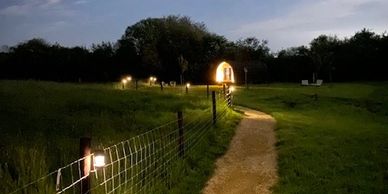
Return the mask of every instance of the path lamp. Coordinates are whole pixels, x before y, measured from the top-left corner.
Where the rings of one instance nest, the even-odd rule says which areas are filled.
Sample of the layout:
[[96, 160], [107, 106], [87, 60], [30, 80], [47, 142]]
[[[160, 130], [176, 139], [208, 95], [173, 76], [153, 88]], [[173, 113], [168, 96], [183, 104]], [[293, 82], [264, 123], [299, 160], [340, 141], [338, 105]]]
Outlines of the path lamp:
[[230, 94], [231, 93], [235, 91], [235, 87], [234, 86], [230, 86], [229, 89]]
[[[127, 76], [127, 77], [123, 78], [123, 81], [124, 81], [123, 83], [124, 83], [124, 88], [126, 83], [127, 84], [127, 83], [129, 84], [129, 82], [131, 82], [132, 78], [131, 76]], [[125, 81], [124, 80], [125, 80]], [[125, 83], [124, 82], [125, 82]]]
[[125, 84], [129, 81], [126, 79], [122, 79], [121, 83], [122, 81], [122, 89], [125, 89]]
[[157, 78], [152, 76], [149, 78], [150, 86], [151, 86], [156, 82]]
[[98, 150], [94, 152], [94, 156], [93, 161], [94, 169], [99, 168], [100, 168], [104, 167], [106, 163], [105, 162], [105, 155], [104, 151], [100, 150]]
[[190, 86], [190, 83], [187, 83], [186, 86], [186, 95], [188, 92], [188, 90]]

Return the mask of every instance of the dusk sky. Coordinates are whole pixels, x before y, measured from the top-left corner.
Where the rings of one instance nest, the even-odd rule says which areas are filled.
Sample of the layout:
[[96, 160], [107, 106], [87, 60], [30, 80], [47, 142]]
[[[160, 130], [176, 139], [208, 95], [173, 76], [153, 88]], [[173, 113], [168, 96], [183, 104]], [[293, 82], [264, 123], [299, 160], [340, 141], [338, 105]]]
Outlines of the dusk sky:
[[388, 30], [388, 0], [0, 0], [0, 45], [7, 45], [12, 46], [18, 43], [36, 37], [42, 38], [52, 43], [57, 42], [65, 46], [84, 46], [88, 47], [93, 43], [99, 43], [104, 40], [114, 42], [122, 36], [127, 26], [132, 25], [142, 19], [150, 17], [158, 17], [173, 15], [189, 16], [194, 22], [204, 22], [209, 31], [222, 35], [231, 41], [252, 36], [269, 41], [269, 46], [273, 52], [293, 46], [307, 45], [311, 40], [321, 34], [336, 35], [340, 38], [348, 37], [365, 27], [380, 34]]

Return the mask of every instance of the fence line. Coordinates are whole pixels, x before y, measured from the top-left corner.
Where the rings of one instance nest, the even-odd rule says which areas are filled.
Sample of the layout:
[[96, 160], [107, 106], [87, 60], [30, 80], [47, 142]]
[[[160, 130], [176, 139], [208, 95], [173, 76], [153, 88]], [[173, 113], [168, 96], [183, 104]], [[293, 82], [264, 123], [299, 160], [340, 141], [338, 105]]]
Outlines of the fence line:
[[[86, 193], [103, 193], [107, 194], [116, 193], [140, 193], [163, 192], [163, 190], [171, 188], [174, 182], [177, 182], [177, 174], [181, 173], [184, 160], [192, 154], [211, 130], [213, 124], [211, 108], [208, 108], [192, 119], [186, 116], [183, 117], [185, 124], [183, 125], [184, 133], [180, 135], [177, 123], [179, 118], [152, 129], [146, 132], [103, 149], [105, 155], [106, 165], [102, 168], [95, 168], [91, 164], [89, 174], [82, 175], [82, 165], [85, 161], [91, 163], [95, 158], [94, 153], [81, 158], [46, 175], [10, 193], [54, 193], [58, 194], [71, 193], [80, 193], [86, 189]], [[217, 106], [217, 112], [216, 116], [217, 120], [221, 119], [225, 116], [230, 105], [228, 102], [229, 98], [222, 99], [219, 95]], [[82, 188], [84, 181], [90, 181], [90, 188]], [[181, 150], [180, 139], [183, 138], [183, 150]]]

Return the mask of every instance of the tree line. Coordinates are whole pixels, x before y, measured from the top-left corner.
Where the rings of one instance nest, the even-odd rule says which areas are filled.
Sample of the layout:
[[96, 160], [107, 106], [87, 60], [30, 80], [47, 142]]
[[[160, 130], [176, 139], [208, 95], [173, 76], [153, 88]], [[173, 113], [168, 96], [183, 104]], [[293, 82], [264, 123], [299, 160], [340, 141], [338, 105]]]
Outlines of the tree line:
[[279, 81], [297, 81], [301, 79], [305, 79], [314, 77], [323, 79], [329, 81], [335, 81], [339, 82], [346, 81], [384, 81], [388, 80], [388, 37], [386, 33], [380, 35], [366, 29], [360, 31], [355, 33], [352, 37], [341, 40], [334, 36], [321, 35], [311, 41], [309, 47], [303, 46], [290, 48], [280, 51], [272, 63], [273, 75], [273, 79]]
[[114, 43], [104, 42], [93, 44], [90, 48], [80, 47], [65, 47], [58, 44], [51, 44], [42, 39], [34, 39], [23, 42], [9, 48], [4, 47], [0, 53], [0, 79], [26, 79], [47, 80], [65, 82], [98, 82], [119, 81], [123, 75], [131, 75], [138, 79], [145, 79], [152, 75], [157, 76], [159, 81], [189, 81], [195, 83], [213, 83], [216, 66], [224, 60], [232, 64], [238, 81], [243, 82], [244, 68], [248, 69], [249, 82], [254, 83], [285, 81], [291, 82], [314, 77], [330, 81], [336, 81], [387, 80], [388, 38], [386, 34], [379, 35], [366, 29], [361, 30], [351, 37], [340, 41], [337, 37], [322, 35], [312, 40], [309, 46], [303, 46], [284, 49], [275, 54], [270, 51], [265, 40], [260, 40], [254, 37], [250, 37], [236, 41], [229, 41], [224, 37], [208, 31], [203, 23], [194, 22], [189, 17], [173, 16], [169, 16], [161, 18], [149, 18], [142, 20], [127, 28], [121, 38]]

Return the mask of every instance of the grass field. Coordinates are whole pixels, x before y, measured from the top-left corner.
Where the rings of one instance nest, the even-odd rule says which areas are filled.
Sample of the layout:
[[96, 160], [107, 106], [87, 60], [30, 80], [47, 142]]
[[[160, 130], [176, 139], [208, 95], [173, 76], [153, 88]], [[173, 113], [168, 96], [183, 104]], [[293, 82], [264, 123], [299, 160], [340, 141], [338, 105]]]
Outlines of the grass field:
[[235, 94], [235, 103], [263, 111], [273, 115], [278, 123], [276, 132], [278, 140], [277, 147], [279, 157], [278, 162], [280, 179], [277, 185], [273, 188], [275, 193], [388, 193], [388, 83], [356, 83], [342, 84], [329, 84], [321, 87], [303, 87], [296, 84], [275, 84], [254, 86], [247, 90], [239, 87]]
[[[136, 91], [133, 86], [122, 90], [120, 84], [75, 84], [29, 81], [0, 81], [0, 178], [0, 193], [4, 193], [46, 174], [70, 162], [79, 158], [79, 138], [83, 136], [92, 136], [92, 147], [105, 147], [141, 133], [172, 120], [176, 120], [176, 111], [183, 110], [186, 119], [201, 114], [202, 110], [211, 107], [210, 99], [206, 99], [206, 87], [191, 87], [187, 95], [182, 88], [174, 88], [166, 87], [162, 92], [158, 86], [150, 87], [143, 85]], [[234, 128], [237, 124], [240, 118], [239, 114], [228, 111], [226, 119], [219, 123], [209, 137], [186, 162], [187, 168], [183, 172], [179, 172], [180, 177], [171, 189], [170, 193], [181, 193], [187, 190], [193, 193], [198, 193], [212, 171], [215, 159], [224, 152], [234, 132]], [[216, 86], [211, 90], [220, 90]]]

